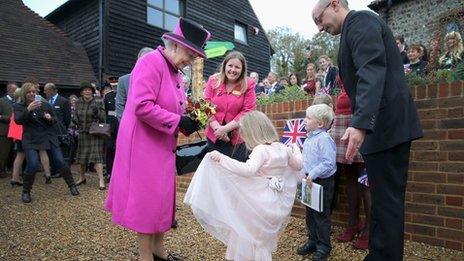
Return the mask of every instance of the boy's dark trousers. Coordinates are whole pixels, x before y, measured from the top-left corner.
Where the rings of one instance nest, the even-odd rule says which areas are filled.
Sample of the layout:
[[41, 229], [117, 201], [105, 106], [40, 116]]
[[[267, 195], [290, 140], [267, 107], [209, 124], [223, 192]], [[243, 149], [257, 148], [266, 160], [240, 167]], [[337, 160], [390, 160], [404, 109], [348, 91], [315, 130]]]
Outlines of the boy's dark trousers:
[[326, 253], [330, 253], [331, 249], [330, 237], [331, 229], [331, 205], [333, 197], [334, 191], [334, 174], [330, 178], [318, 179], [313, 180], [313, 183], [317, 183], [323, 187], [323, 212], [318, 212], [306, 206], [306, 223], [308, 231], [308, 241], [310, 245], [315, 245], [317, 250]]

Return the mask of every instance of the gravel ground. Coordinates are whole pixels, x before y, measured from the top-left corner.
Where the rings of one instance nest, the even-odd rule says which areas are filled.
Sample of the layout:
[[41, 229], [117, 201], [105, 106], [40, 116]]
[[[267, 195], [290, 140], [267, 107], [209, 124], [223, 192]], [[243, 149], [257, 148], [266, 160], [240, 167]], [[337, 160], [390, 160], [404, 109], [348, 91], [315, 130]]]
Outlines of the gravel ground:
[[[62, 179], [54, 179], [52, 184], [48, 185], [44, 184], [44, 179], [38, 176], [32, 192], [33, 201], [30, 205], [21, 203], [20, 197], [21, 187], [10, 188], [8, 179], [0, 179], [0, 260], [137, 260], [137, 254], [136, 237], [134, 233], [112, 225], [109, 214], [102, 210], [102, 204], [106, 195], [106, 191], [99, 191], [97, 177], [88, 175], [88, 183], [80, 188], [81, 196], [72, 198]], [[223, 260], [225, 248], [221, 243], [211, 237], [203, 231], [192, 215], [189, 209], [181, 203], [184, 194], [178, 194], [178, 206], [177, 219], [180, 227], [171, 231], [166, 238], [167, 249], [182, 256], [187, 260]], [[310, 260], [310, 256], [303, 258], [296, 255], [295, 250], [305, 239], [304, 220], [293, 217], [281, 237], [278, 250], [274, 255], [274, 260]], [[463, 252], [407, 241], [405, 248], [405, 260], [463, 260]], [[362, 260], [367, 251], [352, 250], [350, 243], [333, 243], [333, 250], [329, 260]], [[341, 233], [342, 228], [335, 226], [333, 236]]]

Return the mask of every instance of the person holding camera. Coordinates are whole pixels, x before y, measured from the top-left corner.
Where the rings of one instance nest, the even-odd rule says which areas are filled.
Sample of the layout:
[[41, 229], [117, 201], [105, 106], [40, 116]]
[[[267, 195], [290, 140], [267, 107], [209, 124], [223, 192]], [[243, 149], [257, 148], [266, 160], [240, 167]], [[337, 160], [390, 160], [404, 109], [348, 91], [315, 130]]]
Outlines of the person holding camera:
[[73, 119], [77, 125], [78, 133], [78, 145], [77, 149], [76, 162], [80, 164], [80, 179], [77, 183], [77, 185], [81, 185], [86, 184], [86, 178], [85, 174], [87, 165], [90, 163], [94, 163], [99, 180], [99, 190], [106, 190], [105, 182], [103, 177], [104, 147], [105, 138], [103, 137], [89, 134], [90, 125], [94, 122], [103, 123], [105, 120], [106, 115], [103, 102], [101, 99], [96, 99], [94, 96], [96, 89], [88, 82], [82, 82], [80, 88], [81, 98], [77, 101]]
[[42, 102], [43, 98], [37, 94], [38, 90], [34, 83], [26, 82], [22, 87], [22, 101], [13, 105], [14, 119], [16, 123], [23, 126], [22, 145], [26, 159], [27, 164], [23, 176], [23, 189], [21, 198], [24, 203], [30, 203], [32, 200], [30, 193], [35, 179], [35, 175], [37, 171], [39, 162], [39, 151], [50, 151], [51, 158], [57, 168], [68, 186], [72, 195], [76, 197], [79, 193], [71, 173], [69, 166], [65, 162], [59, 144], [55, 128], [56, 120], [53, 110], [47, 102]]

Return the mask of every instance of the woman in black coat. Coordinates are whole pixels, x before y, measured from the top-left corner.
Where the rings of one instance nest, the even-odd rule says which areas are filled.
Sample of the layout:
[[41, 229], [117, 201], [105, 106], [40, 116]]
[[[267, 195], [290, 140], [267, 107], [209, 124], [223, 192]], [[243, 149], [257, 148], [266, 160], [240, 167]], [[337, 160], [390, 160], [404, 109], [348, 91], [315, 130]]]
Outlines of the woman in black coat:
[[32, 186], [34, 182], [39, 162], [39, 150], [49, 150], [51, 160], [53, 160], [58, 170], [69, 187], [70, 191], [73, 196], [80, 195], [75, 184], [69, 167], [65, 162], [58, 142], [56, 130], [54, 127], [55, 121], [53, 114], [53, 110], [47, 102], [42, 102], [37, 94], [37, 87], [32, 83], [25, 83], [22, 87], [22, 102], [14, 104], [14, 118], [16, 123], [23, 126], [22, 146], [26, 157], [27, 164], [23, 176], [23, 189], [21, 198], [24, 203], [28, 203], [32, 201], [30, 193]]

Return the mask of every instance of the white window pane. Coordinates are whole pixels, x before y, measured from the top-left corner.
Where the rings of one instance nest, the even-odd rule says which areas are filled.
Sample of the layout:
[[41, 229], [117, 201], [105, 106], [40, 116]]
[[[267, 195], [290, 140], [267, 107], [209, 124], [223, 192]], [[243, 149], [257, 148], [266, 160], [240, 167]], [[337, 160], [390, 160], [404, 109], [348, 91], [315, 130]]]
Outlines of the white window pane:
[[246, 34], [246, 29], [245, 27], [238, 24], [235, 24], [234, 29], [234, 35], [235, 39], [245, 43], [247, 43]]
[[173, 31], [179, 19], [179, 17], [173, 16], [169, 14], [165, 14], [165, 25], [164, 29], [168, 30], [169, 31]]
[[149, 0], [147, 1], [148, 5], [150, 5], [161, 8], [162, 10], [163, 6], [163, 0]]
[[162, 12], [158, 10], [153, 8], [147, 7], [147, 23], [154, 26], [161, 28], [163, 28], [163, 14]]
[[180, 8], [179, 1], [177, 0], [165, 0], [165, 10], [171, 13], [178, 15], [180, 14]]

